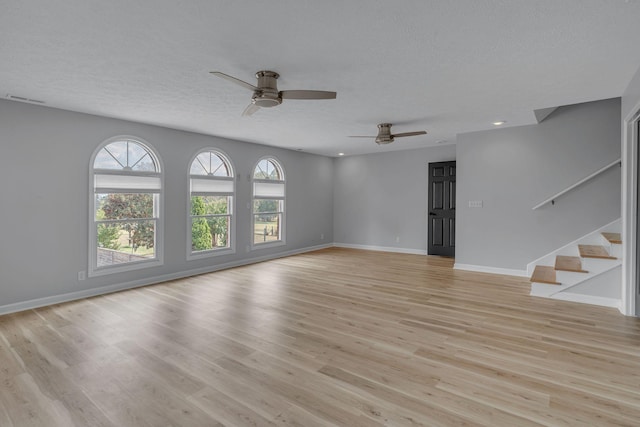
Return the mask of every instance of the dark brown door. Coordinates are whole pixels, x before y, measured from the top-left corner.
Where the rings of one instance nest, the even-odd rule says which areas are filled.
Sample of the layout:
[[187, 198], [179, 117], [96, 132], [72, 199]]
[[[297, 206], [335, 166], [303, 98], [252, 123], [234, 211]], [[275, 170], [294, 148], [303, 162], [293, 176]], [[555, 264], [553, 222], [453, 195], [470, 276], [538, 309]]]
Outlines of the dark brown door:
[[428, 219], [428, 254], [455, 257], [455, 216], [456, 194], [456, 161], [445, 162], [430, 163], [428, 171], [429, 172]]

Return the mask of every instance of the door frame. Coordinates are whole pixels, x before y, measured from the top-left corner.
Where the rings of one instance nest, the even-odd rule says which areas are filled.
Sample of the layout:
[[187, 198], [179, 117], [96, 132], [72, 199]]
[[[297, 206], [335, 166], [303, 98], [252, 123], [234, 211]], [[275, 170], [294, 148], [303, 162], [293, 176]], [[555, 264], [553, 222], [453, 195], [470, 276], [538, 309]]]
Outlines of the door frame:
[[622, 159], [622, 238], [623, 242], [622, 273], [622, 300], [620, 311], [624, 314], [630, 316], [640, 316], [640, 304], [635, 300], [640, 292], [639, 276], [640, 272], [640, 265], [638, 245], [640, 228], [638, 226], [639, 201], [638, 194], [638, 167], [640, 151], [638, 147], [638, 128], [640, 124], [640, 102], [624, 120], [621, 155]]

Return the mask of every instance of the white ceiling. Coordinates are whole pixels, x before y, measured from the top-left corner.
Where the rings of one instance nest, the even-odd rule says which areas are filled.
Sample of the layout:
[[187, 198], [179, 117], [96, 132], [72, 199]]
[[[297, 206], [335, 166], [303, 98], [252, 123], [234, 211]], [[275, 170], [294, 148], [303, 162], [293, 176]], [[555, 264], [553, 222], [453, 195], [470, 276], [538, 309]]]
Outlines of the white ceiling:
[[[640, 64], [640, 0], [283, 0], [261, 1], [233, 0], [64, 0], [0, 0], [0, 96], [9, 94], [45, 101], [48, 106], [159, 125], [331, 156], [433, 146], [441, 139], [454, 144], [457, 133], [491, 128], [495, 120], [506, 120], [508, 126], [536, 123], [532, 110], [620, 96]], [[251, 117], [240, 117], [251, 96], [251, 92], [207, 73], [211, 70], [221, 71], [255, 84], [254, 72], [267, 69], [280, 73], [279, 89], [337, 90], [337, 100], [305, 101], [285, 100], [281, 106], [261, 110]], [[375, 135], [379, 122], [392, 122], [395, 133], [426, 129], [429, 135], [399, 139], [386, 146], [377, 146], [372, 139], [353, 139], [347, 135]]]

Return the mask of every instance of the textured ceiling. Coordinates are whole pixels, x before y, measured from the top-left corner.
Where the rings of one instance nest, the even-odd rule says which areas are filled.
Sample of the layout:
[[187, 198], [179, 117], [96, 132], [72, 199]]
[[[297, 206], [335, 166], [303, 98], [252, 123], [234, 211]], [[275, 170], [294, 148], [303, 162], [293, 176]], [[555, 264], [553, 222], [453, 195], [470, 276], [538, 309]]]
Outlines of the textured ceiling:
[[[1, 0], [0, 5], [0, 92], [43, 101], [49, 106], [119, 118], [326, 155], [366, 153], [431, 146], [441, 139], [453, 144], [457, 133], [491, 128], [495, 120], [506, 120], [508, 126], [536, 123], [532, 110], [620, 96], [640, 64], [640, 2], [636, 0], [323, 0], [223, 1], [201, 0], [62, 0]], [[337, 90], [337, 100], [305, 101], [286, 100], [278, 108], [262, 109], [251, 117], [240, 117], [251, 96], [251, 92], [209, 74], [209, 70], [219, 70], [255, 84], [254, 72], [265, 69], [280, 72], [279, 89]], [[377, 146], [373, 140], [348, 138], [348, 135], [375, 135], [379, 122], [392, 122], [395, 133], [426, 129], [429, 135], [399, 139], [386, 146]]]

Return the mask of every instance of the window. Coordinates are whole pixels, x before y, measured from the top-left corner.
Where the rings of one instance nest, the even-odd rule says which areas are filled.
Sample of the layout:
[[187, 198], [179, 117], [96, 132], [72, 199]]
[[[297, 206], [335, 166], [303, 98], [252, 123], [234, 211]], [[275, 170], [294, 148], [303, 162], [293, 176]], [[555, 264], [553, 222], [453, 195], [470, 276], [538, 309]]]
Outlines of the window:
[[92, 187], [90, 233], [90, 255], [89, 272], [90, 276], [142, 268], [161, 264], [161, 233], [162, 225], [160, 221], [162, 185], [162, 178], [159, 160], [150, 147], [142, 141], [127, 137], [117, 137], [104, 142], [93, 158], [91, 170]]
[[256, 247], [270, 246], [276, 244], [284, 244], [285, 187], [285, 178], [283, 170], [279, 162], [272, 158], [264, 158], [259, 161], [253, 172], [253, 212], [252, 219], [253, 237], [252, 244]]
[[233, 218], [233, 199], [235, 186], [233, 169], [227, 156], [218, 150], [208, 149], [196, 155], [190, 166], [190, 185], [189, 216], [188, 251], [190, 259], [233, 252], [232, 224]]

